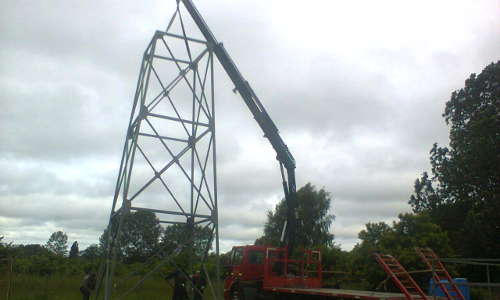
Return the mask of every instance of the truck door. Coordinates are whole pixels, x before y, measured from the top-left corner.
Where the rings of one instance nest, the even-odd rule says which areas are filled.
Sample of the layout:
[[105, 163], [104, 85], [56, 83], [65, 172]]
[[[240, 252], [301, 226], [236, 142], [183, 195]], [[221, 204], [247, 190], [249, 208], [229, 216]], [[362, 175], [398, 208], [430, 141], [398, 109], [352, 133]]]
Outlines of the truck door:
[[257, 280], [255, 281], [261, 280], [264, 272], [264, 251], [259, 249], [250, 249], [247, 254], [247, 258], [245, 259], [243, 264], [245, 268], [242, 273], [244, 273], [243, 278], [245, 280]]
[[236, 278], [239, 277], [240, 272], [243, 259], [243, 247], [233, 247], [229, 259], [227, 267], [227, 274], [225, 286], [224, 291], [224, 299], [230, 299], [230, 291]]
[[231, 260], [232, 271], [231, 274], [233, 276], [240, 276], [243, 258], [243, 252], [244, 248], [242, 247], [238, 247], [233, 249]]

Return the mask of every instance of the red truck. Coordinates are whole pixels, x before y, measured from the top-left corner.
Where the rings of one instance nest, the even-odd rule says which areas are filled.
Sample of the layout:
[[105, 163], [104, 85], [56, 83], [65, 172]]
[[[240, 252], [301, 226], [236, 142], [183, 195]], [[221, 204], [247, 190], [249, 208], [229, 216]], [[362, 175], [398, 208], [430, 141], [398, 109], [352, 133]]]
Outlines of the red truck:
[[[305, 250], [302, 249], [300, 258], [295, 260], [287, 258], [287, 247], [280, 248], [265, 246], [248, 245], [246, 246], [236, 246], [232, 248], [227, 267], [227, 274], [224, 292], [224, 300], [230, 300], [243, 299], [247, 300], [260, 299], [272, 299], [281, 294], [295, 293], [294, 290], [306, 290], [322, 288], [321, 267], [321, 251]], [[279, 292], [278, 289], [284, 289]]]

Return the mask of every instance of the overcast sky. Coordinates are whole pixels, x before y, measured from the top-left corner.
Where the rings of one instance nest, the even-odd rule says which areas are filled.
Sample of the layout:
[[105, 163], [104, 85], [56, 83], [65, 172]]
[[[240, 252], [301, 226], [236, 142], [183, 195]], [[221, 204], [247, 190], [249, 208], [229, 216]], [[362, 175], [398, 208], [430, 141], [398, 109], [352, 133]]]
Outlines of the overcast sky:
[[[452, 92], [463, 87], [465, 79], [472, 73], [479, 73], [487, 64], [500, 59], [500, 1], [494, 1], [264, 1], [194, 0], [195, 4], [219, 41], [223, 43], [244, 76], [250, 83], [276, 124], [297, 162], [297, 187], [309, 182], [332, 193], [331, 213], [337, 216], [331, 230], [342, 249], [349, 250], [358, 242], [357, 235], [365, 223], [396, 220], [398, 213], [411, 211], [408, 200], [413, 191], [413, 181], [429, 168], [429, 151], [433, 143], [448, 144], [448, 129], [441, 115]], [[164, 30], [175, 10], [176, 1], [41, 1], [5, 0], [0, 2], [0, 234], [15, 244], [45, 243], [52, 232], [60, 230], [68, 234], [70, 244], [77, 239], [81, 250], [97, 241], [108, 221], [114, 188], [143, 53], [156, 30]], [[283, 196], [276, 155], [240, 97], [231, 92], [233, 85], [218, 64], [216, 71], [217, 125], [221, 250], [226, 252], [233, 244], [249, 244], [261, 236], [266, 214]]]

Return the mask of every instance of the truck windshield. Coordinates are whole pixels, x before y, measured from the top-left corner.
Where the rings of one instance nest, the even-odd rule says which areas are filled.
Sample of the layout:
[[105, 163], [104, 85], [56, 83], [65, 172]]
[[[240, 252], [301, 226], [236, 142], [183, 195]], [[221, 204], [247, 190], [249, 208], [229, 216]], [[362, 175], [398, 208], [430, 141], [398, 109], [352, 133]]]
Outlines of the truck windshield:
[[241, 265], [242, 260], [243, 256], [243, 248], [237, 248], [235, 252], [234, 251], [233, 261], [233, 265]]

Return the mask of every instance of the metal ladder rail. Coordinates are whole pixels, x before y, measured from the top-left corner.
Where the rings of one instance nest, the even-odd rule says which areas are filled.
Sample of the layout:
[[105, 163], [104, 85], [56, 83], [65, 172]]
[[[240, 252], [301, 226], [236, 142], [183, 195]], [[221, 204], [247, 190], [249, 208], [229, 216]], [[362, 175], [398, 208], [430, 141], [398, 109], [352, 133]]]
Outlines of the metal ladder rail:
[[[433, 275], [436, 285], [439, 286], [445, 295], [449, 300], [465, 300], [465, 298], [462, 294], [459, 289], [456, 285], [451, 285], [451, 290], [449, 289], [450, 285], [446, 285], [442, 280], [444, 279], [451, 283], [453, 281], [451, 277], [442, 263], [438, 260], [431, 261], [431, 259], [438, 259], [437, 255], [433, 251], [430, 247], [423, 248], [415, 247], [415, 249], [429, 269], [434, 270]], [[455, 295], [451, 295], [450, 291], [455, 293]]]
[[[400, 263], [392, 256], [387, 254], [383, 254], [373, 253], [373, 254], [377, 260], [382, 266], [386, 272], [393, 280], [406, 297], [410, 300], [417, 299], [427, 299], [427, 296], [425, 294], [408, 273]], [[417, 297], [414, 296], [421, 296]]]

